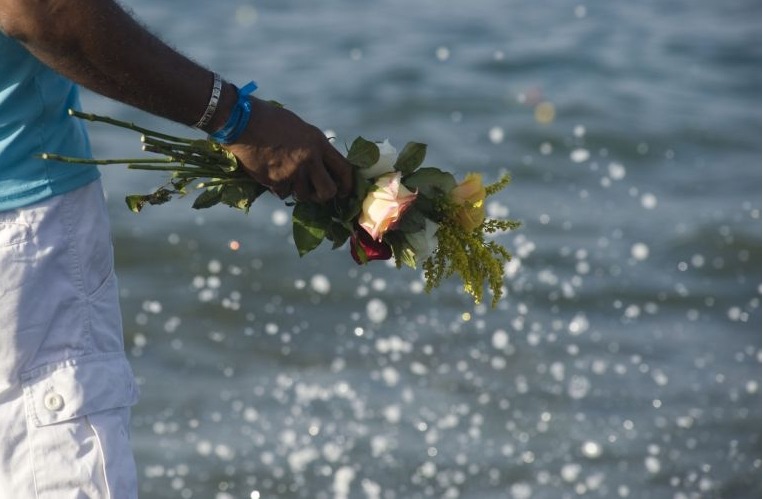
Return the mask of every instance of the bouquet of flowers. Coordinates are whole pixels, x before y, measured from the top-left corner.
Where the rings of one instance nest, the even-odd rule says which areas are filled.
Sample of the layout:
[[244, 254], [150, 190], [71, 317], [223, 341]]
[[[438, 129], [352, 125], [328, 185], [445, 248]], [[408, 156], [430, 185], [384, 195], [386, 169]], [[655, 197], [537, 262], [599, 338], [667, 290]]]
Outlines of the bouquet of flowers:
[[[485, 240], [489, 234], [519, 228], [519, 221], [486, 218], [485, 199], [509, 185], [510, 179], [507, 174], [494, 183], [485, 186], [479, 173], [470, 173], [459, 183], [452, 174], [433, 167], [422, 166], [426, 155], [426, 144], [410, 142], [399, 152], [387, 141], [375, 143], [358, 136], [347, 150], [347, 159], [356, 169], [354, 189], [350, 196], [321, 204], [296, 200], [287, 203], [293, 207], [293, 238], [300, 257], [305, 255], [328, 239], [336, 250], [349, 240], [350, 253], [355, 262], [362, 265], [374, 260], [394, 259], [397, 267], [423, 268], [427, 292], [440, 285], [443, 279], [456, 274], [460, 275], [465, 290], [478, 303], [483, 300], [485, 284], [492, 292], [492, 306], [496, 305], [502, 294], [504, 264], [512, 258], [510, 252], [494, 241]], [[94, 159], [65, 157], [53, 154], [43, 154], [44, 159], [67, 162], [98, 164], [126, 164], [128, 168], [170, 172], [168, 183], [148, 194], [126, 196], [126, 202], [131, 211], [138, 212], [147, 204], [154, 205], [170, 201], [173, 196], [186, 196], [191, 189], [200, 191], [192, 206], [198, 210], [221, 203], [247, 212], [258, 197], [269, 190], [252, 179], [241, 167], [234, 155], [212, 140], [180, 138], [107, 117], [70, 110], [70, 115], [91, 121], [103, 122], [142, 133], [143, 150], [159, 155], [155, 158], [125, 159]]]

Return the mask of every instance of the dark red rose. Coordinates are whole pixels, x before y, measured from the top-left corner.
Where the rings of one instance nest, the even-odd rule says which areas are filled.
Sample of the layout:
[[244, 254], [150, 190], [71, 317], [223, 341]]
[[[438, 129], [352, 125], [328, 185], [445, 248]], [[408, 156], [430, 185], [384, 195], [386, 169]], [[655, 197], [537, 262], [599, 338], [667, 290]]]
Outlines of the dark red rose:
[[384, 242], [375, 240], [362, 228], [354, 232], [351, 237], [350, 246], [351, 255], [355, 262], [361, 265], [373, 260], [389, 260], [392, 256], [392, 251], [391, 246]]

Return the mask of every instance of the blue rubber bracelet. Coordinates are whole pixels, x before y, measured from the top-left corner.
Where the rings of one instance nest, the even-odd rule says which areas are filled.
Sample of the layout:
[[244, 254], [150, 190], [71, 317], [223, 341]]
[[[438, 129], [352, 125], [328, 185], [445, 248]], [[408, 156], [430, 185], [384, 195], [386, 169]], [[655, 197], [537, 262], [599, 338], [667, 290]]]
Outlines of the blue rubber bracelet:
[[252, 107], [249, 95], [258, 88], [255, 82], [251, 81], [239, 90], [237, 100], [225, 125], [219, 130], [210, 134], [210, 138], [215, 141], [222, 144], [230, 144], [236, 141], [244, 131], [250, 119]]

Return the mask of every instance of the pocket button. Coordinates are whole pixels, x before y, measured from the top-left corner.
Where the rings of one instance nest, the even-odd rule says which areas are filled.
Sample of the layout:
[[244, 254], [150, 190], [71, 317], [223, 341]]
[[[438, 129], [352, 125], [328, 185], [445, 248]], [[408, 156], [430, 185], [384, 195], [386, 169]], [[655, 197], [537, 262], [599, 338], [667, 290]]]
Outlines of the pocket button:
[[64, 401], [63, 397], [59, 394], [55, 392], [51, 392], [45, 395], [44, 402], [45, 407], [50, 411], [60, 411], [64, 406]]

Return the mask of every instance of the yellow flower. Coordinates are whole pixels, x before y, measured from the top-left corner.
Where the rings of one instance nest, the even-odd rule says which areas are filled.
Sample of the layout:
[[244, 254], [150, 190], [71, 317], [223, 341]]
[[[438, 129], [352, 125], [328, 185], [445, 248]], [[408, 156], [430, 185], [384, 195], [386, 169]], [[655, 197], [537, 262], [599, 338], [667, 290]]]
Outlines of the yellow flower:
[[486, 197], [486, 191], [482, 181], [482, 175], [475, 173], [469, 173], [461, 183], [451, 190], [450, 195], [450, 199], [459, 207], [455, 214], [456, 220], [463, 229], [469, 232], [473, 231], [483, 223], [485, 216], [484, 202]]
[[407, 209], [416, 199], [416, 193], [408, 190], [401, 182], [401, 172], [395, 172], [383, 175], [377, 179], [375, 186], [364, 199], [361, 214], [358, 222], [374, 240], [381, 241], [382, 237], [386, 231], [393, 229]]

